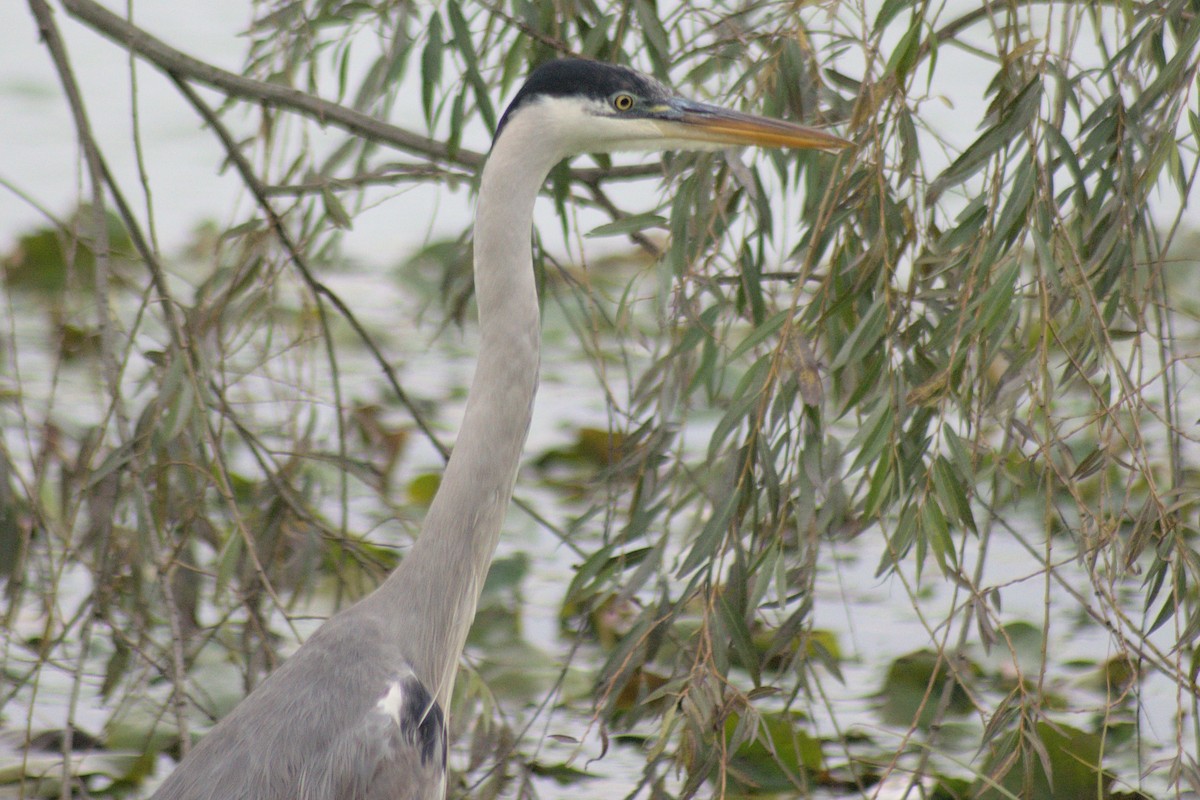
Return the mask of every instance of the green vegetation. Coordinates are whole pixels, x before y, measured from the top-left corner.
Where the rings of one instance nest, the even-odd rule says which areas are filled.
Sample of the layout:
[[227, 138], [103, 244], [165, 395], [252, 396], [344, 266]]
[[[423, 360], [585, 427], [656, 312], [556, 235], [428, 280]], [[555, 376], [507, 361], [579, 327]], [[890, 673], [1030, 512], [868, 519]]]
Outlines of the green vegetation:
[[[374, 274], [368, 291], [334, 291], [365, 276], [338, 255], [359, 214], [413, 186], [465, 201], [499, 112], [530, 66], [562, 52], [633, 64], [693, 94], [834, 128], [858, 144], [850, 155], [731, 152], [643, 162], [583, 157], [556, 171], [547, 189], [559, 221], [539, 227], [535, 254], [546, 313], [546, 388], [570, 386], [572, 408], [554, 407], [559, 441], [530, 452], [504, 548], [489, 580], [455, 698], [451, 796], [870, 797], [883, 784], [925, 798], [1172, 798], [1200, 785], [1196, 752], [1200, 711], [1200, 405], [1194, 400], [1200, 338], [1200, 241], [1184, 224], [1200, 161], [1200, 6], [1193, 0], [1145, 3], [994, 2], [952, 7], [896, 0], [868, 4], [580, 2], [285, 2], [254, 6], [243, 80], [153, 46], [85, 0], [59, 0], [56, 17], [72, 16], [171, 74], [248, 189], [242, 219], [201, 232], [187, 254], [158, 253], [142, 210], [172, 198], [138, 195], [136, 179], [89, 186], [68, 221], [13, 235], [2, 261], [8, 325], [0, 334], [0, 574], [7, 603], [0, 663], [0, 795], [134, 796], [333, 609], [363, 595], [403, 556], [435, 487], [463, 386], [419, 361], [430, 340], [443, 370], [470, 351], [469, 231], [430, 244], [394, 275]], [[945, 113], [947, 86], [966, 71], [985, 92], [983, 111]], [[355, 307], [382, 292], [397, 299], [385, 314]], [[85, 162], [104, 153], [82, 132]]]

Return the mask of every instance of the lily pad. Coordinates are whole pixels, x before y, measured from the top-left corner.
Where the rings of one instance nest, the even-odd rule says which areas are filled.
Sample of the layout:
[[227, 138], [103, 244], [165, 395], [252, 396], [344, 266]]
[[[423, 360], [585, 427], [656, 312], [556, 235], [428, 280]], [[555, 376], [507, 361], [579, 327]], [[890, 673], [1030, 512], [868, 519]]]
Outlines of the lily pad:
[[[64, 771], [62, 752], [55, 750], [40, 748], [35, 744], [27, 748], [15, 746], [11, 741], [5, 741], [0, 746], [0, 787], [18, 785], [17, 797], [55, 797], [60, 796]], [[98, 790], [114, 783], [132, 781], [141, 773], [140, 765], [144, 758], [140, 752], [127, 750], [83, 751], [77, 749], [71, 753], [66, 772], [73, 780], [84, 781]], [[35, 738], [54, 739], [52, 731]], [[8, 790], [0, 788], [0, 796], [8, 796]], [[80, 737], [84, 741], [92, 742], [91, 737]]]
[[[1037, 723], [1034, 729], [1037, 739], [1022, 741], [1024, 757], [1012, 758], [1012, 737], [993, 750], [985, 765], [985, 772], [1000, 783], [1007, 795], [978, 781], [971, 796], [982, 800], [999, 800], [1004, 797], [1038, 798], [1042, 800], [1104, 800], [1112, 778], [1104, 772], [1101, 765], [1104, 741], [1100, 735], [1086, 732], [1070, 726], [1044, 720]], [[991, 775], [999, 765], [1008, 765], [1002, 775]]]
[[[736, 793], [755, 795], [794, 791], [815, 782], [817, 774], [825, 770], [820, 741], [804, 731], [805, 717], [796, 711], [761, 714], [749, 739], [739, 745], [727, 765], [727, 778]], [[727, 746], [734, 742], [742, 716], [733, 713], [726, 719], [724, 732]]]
[[947, 711], [951, 714], [960, 715], [969, 712], [974, 706], [960, 681], [977, 673], [977, 669], [969, 661], [961, 660], [956, 671], [957, 679], [950, 677], [946, 657], [931, 650], [919, 650], [896, 658], [889, 668], [882, 688], [878, 693], [880, 714], [888, 724], [907, 727], [914, 724], [925, 729], [933, 722], [947, 680], [956, 680]]

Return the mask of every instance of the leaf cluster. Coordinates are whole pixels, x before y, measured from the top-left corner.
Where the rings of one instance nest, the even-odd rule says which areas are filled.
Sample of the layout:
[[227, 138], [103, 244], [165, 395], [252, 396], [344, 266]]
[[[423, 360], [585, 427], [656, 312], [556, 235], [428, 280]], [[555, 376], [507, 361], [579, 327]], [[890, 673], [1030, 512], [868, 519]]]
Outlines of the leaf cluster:
[[[482, 655], [456, 697], [457, 794], [533, 796], [549, 780], [586, 785], [574, 751], [552, 764], [539, 758], [539, 717], [584, 720], [579, 737], [638, 744], [630, 796], [860, 793], [901, 773], [950, 797], [1133, 791], [1153, 762], [1169, 764], [1153, 791], [1178, 791], [1197, 774], [1194, 756], [1200, 596], [1195, 409], [1186, 392], [1196, 370], [1195, 233], [1184, 226], [1199, 163], [1200, 11], [1193, 0], [1111, 4], [983, 2], [961, 11], [903, 0], [878, 5], [652, 3], [285, 0], [255, 7], [244, 76], [229, 76], [128, 30], [80, 0], [63, 7], [168, 73], [222, 145], [253, 203], [244, 220], [200, 234], [185, 269], [162, 255], [81, 127], [96, 186], [74, 221], [31, 234], [5, 261], [9, 297], [24, 296], [32, 274], [66, 303], [100, 310], [72, 333], [54, 308], [38, 323], [49, 338], [90, 342], [84, 366], [54, 348], [45, 375], [7, 383], [0, 462], [0, 556], [8, 601], [4, 702], [34, 707], [42, 681], [76, 686], [64, 730], [72, 731], [84, 686], [109, 709], [106, 747], [138, 754], [118, 771], [62, 770], [80, 791], [125, 793], [148, 772], [156, 751], [178, 752], [312, 629], [309, 601], [335, 606], [362, 594], [402, 555], [430, 486], [397, 491], [410, 440], [447, 453], [431, 419], [449, 398], [398, 377], [381, 353], [402, 343], [388, 324], [364, 324], [331, 286], [341, 233], [400, 186], [472, 187], [503, 98], [531, 66], [562, 53], [637, 65], [691, 94], [837, 128], [857, 144], [852, 155], [718, 153], [622, 167], [601, 156], [557, 170], [549, 185], [568, 250], [590, 230], [589, 248], [625, 237], [638, 255], [595, 279], [580, 277], [542, 229], [535, 254], [544, 300], [591, 358], [607, 399], [611, 431], [543, 462], [592, 458], [594, 472], [557, 497], [570, 511], [566, 521], [543, 499], [523, 507], [577, 552], [560, 613], [568, 663], [550, 686], [486, 662], [489, 650], [546, 666], [523, 639], [517, 611], [525, 562], [502, 560], [480, 618], [504, 635], [472, 634]], [[846, 644], [819, 621], [844, 553], [873, 553], [873, 575], [919, 620], [926, 642], [858, 643], [859, 657], [884, 693], [878, 722], [896, 746], [867, 735], [841, 704], [857, 692]], [[1117, 653], [1086, 724], [1066, 723], [1055, 687], [1064, 639], [1082, 630]], [[443, 295], [446, 322], [463, 319], [470, 295], [467, 233], [426, 249], [419, 267]], [[1177, 728], [1122, 760], [1131, 711], [1156, 680], [1175, 688]], [[967, 63], [986, 87], [984, 112], [951, 133], [937, 123], [949, 70]], [[1032, 657], [1006, 607], [1044, 597]], [[396, 124], [329, 142], [314, 126], [363, 124], [355, 113]], [[89, 390], [70, 415], [55, 401], [80, 372]], [[207, 108], [194, 83], [226, 92], [222, 109]], [[1002, 658], [1015, 674], [996, 668], [981, 682], [972, 663]], [[1008, 574], [1004, 552], [1018, 552], [1033, 566]], [[670, 201], [648, 204], [644, 199], [664, 176]], [[41, 358], [12, 345], [4, 358], [19, 365]], [[958, 719], [966, 746], [945, 730]]]

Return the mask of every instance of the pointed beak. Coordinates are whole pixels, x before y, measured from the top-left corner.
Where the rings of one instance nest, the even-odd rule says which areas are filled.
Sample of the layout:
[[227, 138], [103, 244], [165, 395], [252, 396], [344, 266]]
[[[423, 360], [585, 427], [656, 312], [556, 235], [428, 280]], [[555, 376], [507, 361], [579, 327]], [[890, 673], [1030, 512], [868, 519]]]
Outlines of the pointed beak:
[[742, 145], [835, 151], [851, 146], [852, 142], [820, 130], [784, 121], [739, 112], [717, 106], [676, 98], [648, 111], [648, 116], [656, 122], [665, 138], [732, 146]]

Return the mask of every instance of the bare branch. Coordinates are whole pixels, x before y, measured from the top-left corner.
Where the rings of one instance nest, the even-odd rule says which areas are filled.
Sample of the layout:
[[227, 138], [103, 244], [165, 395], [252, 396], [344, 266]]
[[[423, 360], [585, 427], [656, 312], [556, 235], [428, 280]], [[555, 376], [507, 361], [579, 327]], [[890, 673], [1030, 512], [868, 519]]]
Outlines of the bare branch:
[[[169, 76], [203, 84], [239, 99], [257, 102], [303, 114], [324, 125], [334, 125], [370, 141], [388, 145], [442, 163], [478, 170], [486, 158], [485, 154], [461, 147], [451, 151], [444, 143], [411, 132], [373, 117], [297, 89], [247, 78], [221, 69], [181, 52], [91, 0], [62, 0], [63, 6], [70, 15], [154, 65]], [[662, 174], [658, 162], [603, 170], [592, 168], [571, 170], [572, 179], [586, 183], [595, 183], [601, 180], [623, 180], [647, 177]]]
[[423, 155], [433, 160], [478, 168], [483, 162], [484, 154], [461, 148], [452, 156], [444, 144], [296, 89], [246, 78], [226, 71], [182, 53], [91, 0], [64, 0], [63, 7], [74, 17], [108, 38], [142, 57], [172, 77], [201, 83], [237, 98], [261, 102], [302, 113], [324, 124], [333, 124], [364, 138]]

